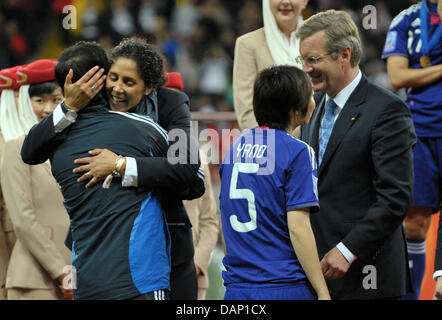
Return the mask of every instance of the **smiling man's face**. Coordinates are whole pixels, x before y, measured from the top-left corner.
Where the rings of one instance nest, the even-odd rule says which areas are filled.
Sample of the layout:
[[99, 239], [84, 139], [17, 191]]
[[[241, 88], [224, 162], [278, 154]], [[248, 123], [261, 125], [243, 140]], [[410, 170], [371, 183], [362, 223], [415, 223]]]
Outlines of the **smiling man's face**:
[[[312, 81], [314, 91], [324, 91], [331, 97], [333, 97], [341, 90], [342, 80], [344, 76], [344, 71], [340, 63], [330, 55], [325, 47], [325, 40], [326, 36], [324, 31], [319, 31], [308, 37], [301, 40], [300, 45], [300, 53], [304, 60], [303, 67], [303, 71], [308, 74]], [[315, 63], [309, 63], [309, 57], [323, 57], [316, 60]]]

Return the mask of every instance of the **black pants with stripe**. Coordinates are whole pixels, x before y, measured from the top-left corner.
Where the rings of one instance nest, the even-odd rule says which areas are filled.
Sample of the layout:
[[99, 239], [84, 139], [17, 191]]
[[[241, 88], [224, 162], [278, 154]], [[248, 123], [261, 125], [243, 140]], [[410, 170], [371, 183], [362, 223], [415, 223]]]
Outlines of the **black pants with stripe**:
[[170, 294], [168, 290], [157, 290], [155, 291], [139, 295], [133, 298], [129, 299], [130, 300], [169, 300], [170, 298]]

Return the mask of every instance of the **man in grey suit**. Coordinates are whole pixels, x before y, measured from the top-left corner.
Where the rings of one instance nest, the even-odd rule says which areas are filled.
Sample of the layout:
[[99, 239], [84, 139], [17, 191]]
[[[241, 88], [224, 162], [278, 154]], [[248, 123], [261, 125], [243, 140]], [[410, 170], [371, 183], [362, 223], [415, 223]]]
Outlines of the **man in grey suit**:
[[342, 11], [329, 10], [315, 15], [305, 21], [298, 32], [300, 39], [300, 59], [303, 64], [303, 69], [311, 78], [315, 92], [316, 108], [309, 122], [302, 130], [302, 139], [315, 149], [318, 160], [318, 183], [320, 212], [311, 217], [313, 230], [315, 234], [322, 268], [332, 299], [398, 299], [411, 289], [405, 241], [402, 223], [412, 201], [413, 173], [412, 148], [417, 143], [410, 112], [400, 98], [370, 82], [360, 70], [361, 44], [357, 28], [348, 14]]

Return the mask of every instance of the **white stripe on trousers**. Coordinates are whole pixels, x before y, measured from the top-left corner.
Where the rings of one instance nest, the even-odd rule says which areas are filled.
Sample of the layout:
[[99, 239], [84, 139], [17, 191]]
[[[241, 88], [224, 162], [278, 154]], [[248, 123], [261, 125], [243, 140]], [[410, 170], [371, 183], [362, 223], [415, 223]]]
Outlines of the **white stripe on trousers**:
[[154, 291], [154, 300], [165, 300], [164, 291], [165, 290], [158, 290]]

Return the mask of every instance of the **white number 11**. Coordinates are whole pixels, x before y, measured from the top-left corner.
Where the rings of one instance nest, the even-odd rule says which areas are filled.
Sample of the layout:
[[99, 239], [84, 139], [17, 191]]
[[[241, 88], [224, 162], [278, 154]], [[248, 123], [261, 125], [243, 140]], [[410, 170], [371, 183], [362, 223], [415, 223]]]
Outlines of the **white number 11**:
[[237, 182], [239, 173], [257, 173], [259, 169], [259, 164], [255, 163], [235, 163], [233, 167], [231, 180], [229, 194], [230, 199], [246, 199], [248, 202], [248, 212], [250, 217], [250, 221], [244, 223], [239, 221], [237, 215], [234, 214], [230, 216], [230, 222], [233, 229], [238, 232], [249, 232], [255, 230], [257, 227], [257, 216], [255, 202], [255, 197], [253, 192], [249, 189], [237, 189]]

